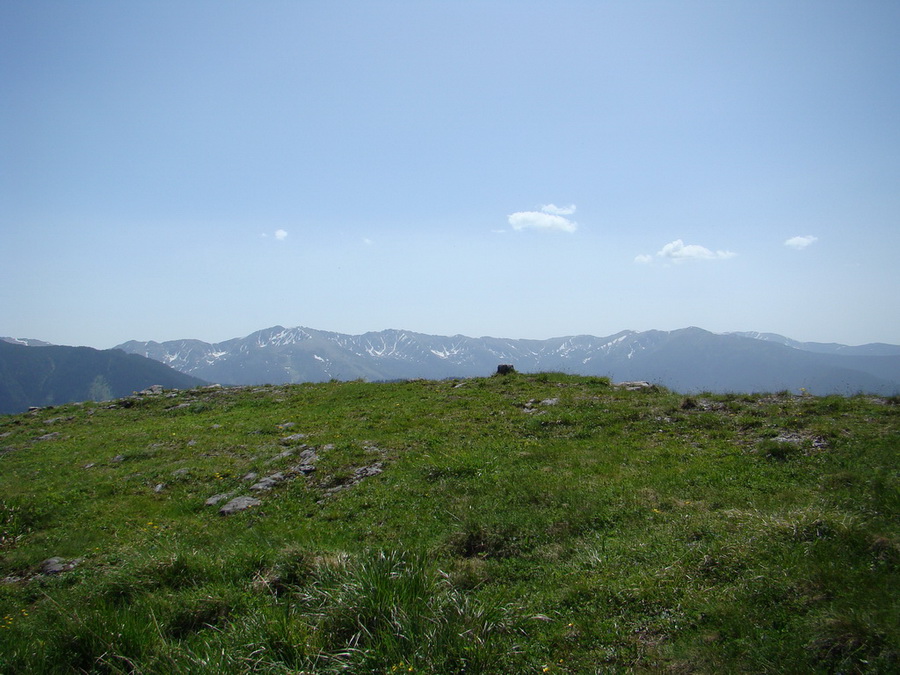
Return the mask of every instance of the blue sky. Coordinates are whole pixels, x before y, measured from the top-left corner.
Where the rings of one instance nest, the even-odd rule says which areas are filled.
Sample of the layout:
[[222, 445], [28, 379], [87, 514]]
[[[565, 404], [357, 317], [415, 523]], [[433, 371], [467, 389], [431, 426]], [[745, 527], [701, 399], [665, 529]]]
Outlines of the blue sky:
[[221, 341], [277, 324], [355, 333], [394, 327], [427, 333], [530, 338], [697, 326], [715, 331], [766, 330], [802, 340], [900, 343], [900, 4], [894, 1], [562, 2], [276, 2], [56, 1], [0, 2], [0, 334], [106, 348], [130, 339]]

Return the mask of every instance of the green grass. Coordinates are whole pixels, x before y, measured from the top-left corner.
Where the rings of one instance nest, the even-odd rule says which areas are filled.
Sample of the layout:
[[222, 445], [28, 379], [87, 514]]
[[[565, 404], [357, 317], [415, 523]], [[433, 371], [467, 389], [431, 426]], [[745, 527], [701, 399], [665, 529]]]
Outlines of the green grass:
[[[685, 397], [662, 389], [619, 391], [605, 379], [546, 373], [441, 382], [341, 383], [195, 390], [109, 402], [69, 405], [0, 419], [0, 673], [298, 673], [897, 672], [900, 668], [900, 429], [896, 399], [730, 394]], [[258, 496], [260, 505], [224, 518], [203, 502], [217, 493], [250, 494], [250, 472], [262, 477], [279, 471], [289, 478]], [[318, 454], [314, 473], [291, 472], [309, 446]], [[42, 563], [54, 556], [72, 568], [56, 574], [42, 573]]]

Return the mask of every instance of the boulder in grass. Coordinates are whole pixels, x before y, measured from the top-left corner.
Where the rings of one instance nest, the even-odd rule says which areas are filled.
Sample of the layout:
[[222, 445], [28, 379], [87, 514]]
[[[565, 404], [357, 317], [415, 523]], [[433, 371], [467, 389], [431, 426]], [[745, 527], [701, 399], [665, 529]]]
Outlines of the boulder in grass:
[[248, 496], [241, 496], [233, 499], [219, 509], [219, 514], [225, 516], [257, 506], [261, 504], [261, 500]]

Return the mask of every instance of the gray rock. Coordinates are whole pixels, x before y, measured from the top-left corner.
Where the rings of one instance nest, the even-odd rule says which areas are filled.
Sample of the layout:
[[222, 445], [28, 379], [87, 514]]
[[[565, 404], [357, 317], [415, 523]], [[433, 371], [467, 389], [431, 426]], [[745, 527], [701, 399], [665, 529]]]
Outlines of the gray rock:
[[616, 383], [613, 386], [620, 389], [624, 389], [628, 391], [635, 391], [654, 387], [651, 383], [644, 381], [628, 381], [624, 382]]
[[250, 472], [243, 476], [241, 480], [245, 482], [255, 481], [259, 475], [255, 472]]
[[250, 487], [251, 490], [258, 491], [266, 491], [271, 489], [281, 482], [285, 480], [284, 473], [279, 472], [264, 478]]
[[381, 462], [377, 462], [371, 465], [357, 468], [354, 472], [354, 481], [357, 482], [365, 478], [377, 475], [383, 472], [383, 466]]
[[307, 448], [297, 457], [302, 462], [307, 464], [311, 464], [317, 461], [319, 457], [314, 448]]
[[56, 439], [60, 437], [60, 432], [52, 432], [43, 435], [33, 440], [38, 441], [47, 441]]
[[155, 493], [159, 493], [163, 492], [166, 488], [168, 486], [164, 483], [159, 483], [154, 487], [154, 491]]
[[229, 499], [234, 496], [235, 492], [231, 492], [227, 493], [221, 493], [213, 496], [209, 498], [205, 501], [205, 505], [209, 506], [213, 506], [224, 500]]
[[288, 449], [283, 451], [277, 455], [271, 458], [266, 463], [269, 464], [276, 462], [281, 459], [288, 457], [294, 454], [294, 450]]
[[79, 564], [80, 559], [66, 560], [59, 557], [53, 557], [43, 561], [40, 566], [40, 573], [46, 575], [53, 574], [57, 574], [71, 570]]
[[297, 433], [286, 436], [282, 437], [281, 442], [284, 443], [289, 443], [301, 441], [307, 437], [307, 434]]
[[225, 516], [257, 506], [261, 504], [261, 500], [248, 496], [241, 496], [233, 499], [219, 509], [219, 514]]

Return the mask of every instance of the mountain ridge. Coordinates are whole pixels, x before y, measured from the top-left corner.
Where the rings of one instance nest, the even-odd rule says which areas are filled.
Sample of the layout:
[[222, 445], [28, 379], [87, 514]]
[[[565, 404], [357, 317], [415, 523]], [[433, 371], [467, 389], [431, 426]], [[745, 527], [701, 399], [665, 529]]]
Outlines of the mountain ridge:
[[753, 391], [806, 390], [822, 394], [863, 392], [890, 395], [900, 391], [900, 346], [876, 344], [855, 347], [799, 342], [771, 333], [714, 333], [695, 327], [666, 331], [621, 331], [610, 336], [574, 335], [543, 340], [431, 335], [396, 328], [351, 335], [300, 326], [289, 328], [278, 325], [215, 344], [193, 339], [165, 341], [129, 341], [115, 347], [129, 353], [137, 353], [204, 380], [236, 385], [273, 384], [343, 380], [441, 379], [484, 375], [506, 362], [523, 372], [556, 371], [574, 374], [608, 376], [618, 380], [646, 380], [680, 391]]
[[77, 347], [50, 345], [31, 345], [0, 339], [0, 415], [22, 412], [31, 407], [55, 406], [71, 402], [90, 400], [98, 401], [124, 397], [153, 385], [174, 389], [185, 389], [207, 384], [202, 380], [166, 366], [154, 360], [116, 350], [98, 350], [88, 347]]

